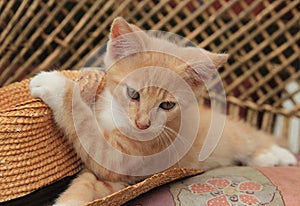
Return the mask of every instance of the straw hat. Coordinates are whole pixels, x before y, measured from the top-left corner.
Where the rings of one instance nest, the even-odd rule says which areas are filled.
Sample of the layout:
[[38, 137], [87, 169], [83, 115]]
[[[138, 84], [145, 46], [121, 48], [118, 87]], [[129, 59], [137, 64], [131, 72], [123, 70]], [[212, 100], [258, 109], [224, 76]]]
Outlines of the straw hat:
[[[7, 201], [27, 194], [39, 188], [49, 184], [66, 176], [75, 174], [81, 170], [81, 163], [75, 152], [64, 137], [64, 134], [55, 125], [52, 119], [52, 114], [50, 109], [39, 99], [35, 99], [30, 96], [28, 85], [29, 79], [15, 83], [0, 89], [0, 202]], [[73, 79], [77, 78], [79, 72], [71, 71], [63, 73]]]

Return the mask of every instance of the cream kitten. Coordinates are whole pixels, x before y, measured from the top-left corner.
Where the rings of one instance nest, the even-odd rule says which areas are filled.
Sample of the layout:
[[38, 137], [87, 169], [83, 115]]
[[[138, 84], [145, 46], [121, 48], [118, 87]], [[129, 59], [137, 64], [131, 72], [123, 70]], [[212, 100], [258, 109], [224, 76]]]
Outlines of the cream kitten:
[[110, 39], [105, 57], [106, 73], [106, 84], [104, 90], [97, 96], [94, 104], [87, 104], [80, 92], [76, 83], [57, 72], [43, 72], [34, 77], [30, 83], [30, 89], [32, 96], [41, 98], [53, 111], [54, 118], [59, 127], [63, 129], [86, 167], [72, 183], [68, 189], [57, 199], [55, 205], [66, 206], [83, 205], [95, 199], [108, 195], [161, 170], [174, 167], [183, 167], [205, 169], [231, 165], [240, 162], [246, 165], [268, 166], [287, 165], [296, 165], [296, 158], [288, 151], [274, 144], [274, 138], [252, 128], [241, 122], [226, 120], [221, 138], [212, 154], [205, 161], [199, 161], [199, 154], [205, 138], [208, 134], [212, 118], [212, 111], [198, 106], [196, 93], [215, 72], [220, 67], [227, 61], [227, 55], [212, 53], [199, 48], [187, 47], [181, 47], [163, 38], [154, 37], [141, 30], [137, 27], [127, 23], [123, 18], [116, 18], [111, 27]]

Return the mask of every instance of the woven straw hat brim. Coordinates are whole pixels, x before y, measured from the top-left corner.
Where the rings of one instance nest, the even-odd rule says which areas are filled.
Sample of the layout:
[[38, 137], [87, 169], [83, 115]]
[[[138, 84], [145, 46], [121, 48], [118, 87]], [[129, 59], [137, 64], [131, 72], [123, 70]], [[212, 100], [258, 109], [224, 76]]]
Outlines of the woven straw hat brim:
[[[48, 106], [38, 99], [35, 99], [30, 96], [28, 85], [30, 81], [28, 79], [21, 82], [15, 83], [0, 89], [0, 202], [6, 201], [23, 196], [66, 176], [73, 175], [80, 171], [82, 166], [80, 161], [75, 152], [69, 144], [62, 131], [60, 131], [53, 121], [51, 111]], [[73, 79], [77, 79], [78, 71], [63, 71], [64, 74]]]
[[173, 168], [159, 173], [152, 176], [146, 179], [145, 180], [134, 185], [129, 186], [119, 191], [101, 199], [96, 200], [86, 205], [87, 206], [117, 206], [122, 205], [127, 202], [144, 193], [149, 191], [154, 188], [162, 185], [185, 177], [192, 176], [200, 174], [204, 172], [203, 170], [192, 169], [188, 168]]

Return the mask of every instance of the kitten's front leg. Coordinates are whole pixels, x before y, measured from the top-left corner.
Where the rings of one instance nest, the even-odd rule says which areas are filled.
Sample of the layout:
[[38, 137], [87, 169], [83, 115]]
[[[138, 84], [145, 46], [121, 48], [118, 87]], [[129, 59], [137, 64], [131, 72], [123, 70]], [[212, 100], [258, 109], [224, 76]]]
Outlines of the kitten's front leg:
[[29, 84], [31, 95], [35, 97], [41, 98], [52, 110], [54, 119], [57, 124], [60, 128], [64, 129], [69, 139], [73, 139], [75, 132], [73, 122], [72, 114], [73, 108], [73, 102], [77, 102], [78, 104], [85, 105], [81, 98], [78, 84], [74, 81], [68, 78], [56, 70], [52, 72], [43, 72], [33, 77]]
[[73, 181], [67, 190], [61, 194], [61, 195], [56, 201], [54, 206], [81, 206], [86, 204], [96, 199], [104, 197], [122, 189], [128, 185], [121, 182], [112, 182], [102, 181], [98, 180], [96, 176], [91, 172], [85, 168], [77, 178], [73, 180]]

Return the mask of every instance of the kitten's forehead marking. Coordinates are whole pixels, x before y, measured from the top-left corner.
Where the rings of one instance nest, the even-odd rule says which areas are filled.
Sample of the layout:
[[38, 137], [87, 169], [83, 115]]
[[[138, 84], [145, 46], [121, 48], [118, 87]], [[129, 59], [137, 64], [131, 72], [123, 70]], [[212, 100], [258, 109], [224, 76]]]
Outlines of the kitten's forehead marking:
[[175, 97], [168, 92], [168, 91], [163, 88], [161, 88], [153, 86], [149, 86], [140, 90], [140, 94], [143, 96], [148, 97], [149, 100], [151, 100], [151, 98], [159, 100], [164, 100], [168, 101], [175, 100]]

